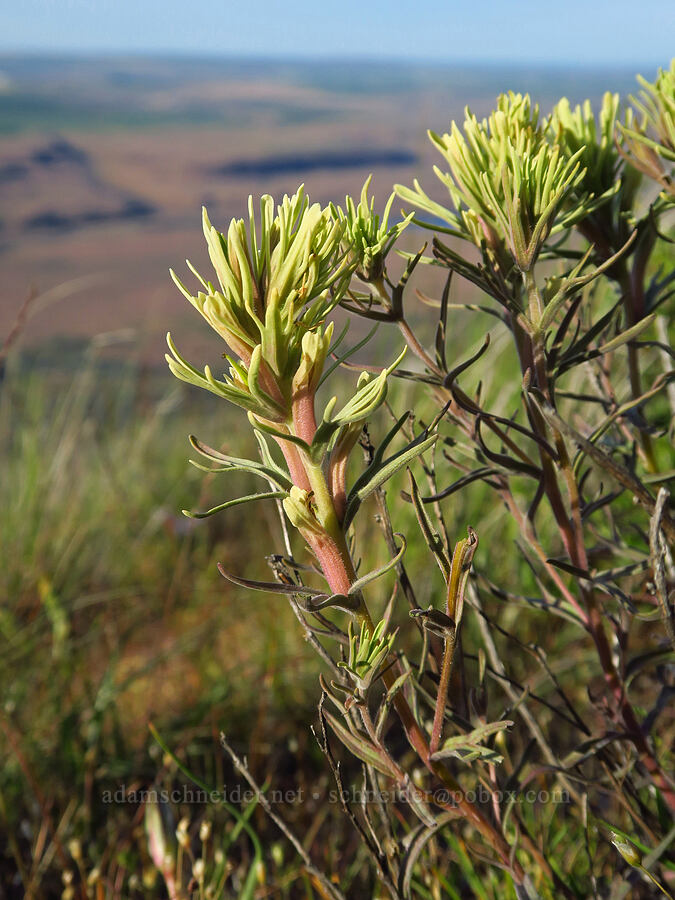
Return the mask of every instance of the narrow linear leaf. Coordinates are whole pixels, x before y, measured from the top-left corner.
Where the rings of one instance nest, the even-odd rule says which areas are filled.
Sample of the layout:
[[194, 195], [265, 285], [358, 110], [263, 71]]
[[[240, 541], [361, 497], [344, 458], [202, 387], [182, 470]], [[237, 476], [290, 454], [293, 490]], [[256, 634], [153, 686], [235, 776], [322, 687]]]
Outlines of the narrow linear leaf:
[[590, 247], [583, 255], [580, 262], [568, 275], [563, 282], [561, 288], [549, 302], [544, 312], [539, 326], [542, 332], [546, 331], [552, 323], [558, 310], [567, 299], [577, 294], [587, 285], [613, 265], [626, 251], [638, 236], [637, 228], [631, 234], [623, 246], [613, 255], [592, 271], [582, 276], [577, 277], [590, 258], [594, 247]]
[[428, 504], [439, 501], [451, 495], [473, 481], [485, 479], [490, 476], [500, 474], [500, 470], [489, 467], [483, 467], [461, 477], [446, 488], [443, 489], [436, 494], [421, 498], [421, 503]]
[[248, 495], [227, 501], [221, 504], [203, 512], [196, 512], [183, 509], [182, 514], [193, 519], [201, 519], [209, 517], [223, 510], [233, 507], [256, 501], [268, 499], [279, 499], [287, 496], [287, 491], [274, 491]]
[[434, 824], [430, 826], [422, 824], [408, 836], [408, 848], [402, 860], [398, 884], [398, 889], [406, 900], [412, 900], [411, 888], [413, 873], [419, 857], [425, 846], [439, 829], [457, 817], [458, 813], [445, 811], [437, 815]]
[[[214, 462], [223, 463], [223, 467], [216, 470], [212, 469], [206, 471], [227, 471], [244, 470], [262, 477], [271, 478], [281, 489], [290, 490], [292, 482], [287, 473], [275, 463], [268, 451], [263, 458], [264, 462], [231, 456], [208, 446], [193, 435], [189, 435], [189, 442], [196, 451], [206, 458]], [[267, 449], [260, 435], [257, 435], [259, 442]]]
[[320, 597], [306, 602], [305, 609], [310, 612], [317, 612], [326, 608], [332, 607], [350, 612], [353, 612], [359, 608], [360, 604], [359, 599], [351, 595], [336, 594], [328, 595], [324, 594]]
[[226, 571], [220, 562], [217, 565], [218, 570], [223, 577], [235, 584], [239, 586], [254, 590], [271, 593], [290, 594], [325, 598], [327, 595], [323, 591], [305, 586], [299, 585], [293, 585], [277, 582], [264, 582], [242, 578]]
[[424, 798], [422, 791], [417, 788], [411, 781], [406, 786], [405, 797], [411, 808], [424, 826], [433, 827], [436, 825], [436, 820]]
[[474, 363], [482, 357], [489, 347], [491, 338], [488, 332], [482, 345], [476, 353], [463, 362], [459, 364], [446, 375], [444, 381], [444, 386], [450, 387], [456, 379]]
[[450, 562], [440, 536], [433, 527], [431, 521], [424, 508], [417, 483], [411, 470], [407, 469], [411, 488], [411, 495], [406, 497], [413, 504], [416, 514], [425, 542], [434, 555], [446, 581], [450, 570]]
[[399, 675], [387, 692], [383, 700], [378, 714], [375, 732], [375, 736], [379, 740], [384, 730], [388, 714], [396, 695], [402, 688], [413, 673], [411, 668]]
[[194, 467], [199, 470], [209, 474], [217, 474], [239, 472], [246, 472], [253, 475], [259, 476], [272, 483], [286, 494], [288, 493], [292, 484], [289, 479], [280, 480], [273, 470], [265, 470], [259, 467], [255, 468], [244, 465], [235, 465], [207, 466], [195, 460], [189, 459], [188, 462]]
[[462, 751], [467, 751], [470, 756], [486, 755], [495, 756], [494, 751], [490, 748], [486, 747], [483, 742], [492, 735], [509, 728], [515, 723], [511, 720], [502, 720], [492, 723], [487, 723], [465, 734], [452, 737], [447, 739], [442, 746], [431, 758], [435, 760], [456, 756], [468, 758]]
[[399, 774], [394, 765], [378, 747], [371, 743], [365, 735], [352, 733], [344, 726], [329, 712], [324, 709], [323, 714], [331, 728], [339, 739], [356, 757], [385, 775], [392, 778], [397, 779]]
[[249, 413], [249, 420], [255, 430], [269, 435], [277, 439], [292, 443], [302, 448], [305, 452], [310, 453], [310, 447], [305, 441], [298, 437], [289, 433], [285, 433], [275, 428], [270, 425], [264, 424], [257, 418], [253, 414]]
[[355, 485], [348, 497], [344, 523], [345, 529], [349, 526], [362, 502], [397, 472], [418, 456], [422, 454], [436, 442], [438, 436], [434, 435], [419, 443], [414, 442], [406, 449], [391, 458], [372, 474], [370, 480], [365, 483]]
[[592, 580], [592, 576], [589, 572], [574, 565], [566, 560], [554, 558], [547, 558], [546, 562], [551, 565], [575, 577], [585, 580]]
[[332, 373], [335, 369], [347, 361], [372, 339], [379, 326], [378, 322], [367, 334], [363, 339], [356, 344], [353, 348], [349, 349], [339, 357], [335, 355], [335, 351], [347, 331], [347, 325], [329, 352], [335, 361], [331, 366], [329, 366], [323, 374], [318, 386], [320, 387], [323, 383]]
[[402, 545], [398, 552], [389, 561], [379, 568], [368, 573], [355, 581], [351, 586], [349, 590], [350, 595], [358, 593], [364, 589], [368, 584], [385, 574], [396, 566], [403, 556], [407, 548], [407, 543], [404, 537], [401, 533], [395, 532], [395, 535], [401, 539]]
[[642, 479], [645, 484], [658, 484], [675, 480], [675, 469], [671, 469], [667, 471], [644, 475]]
[[650, 314], [634, 325], [599, 347], [599, 353], [604, 354], [614, 350], [636, 337], [652, 325], [656, 318], [656, 314]]
[[[655, 505], [655, 500], [641, 481], [626, 469], [615, 462], [612, 457], [602, 451], [582, 435], [572, 426], [563, 419], [550, 405], [543, 394], [533, 387], [529, 387], [530, 395], [548, 422], [561, 431], [578, 445], [604, 472], [608, 474], [623, 487], [633, 493], [638, 503], [653, 516]], [[661, 526], [669, 541], [675, 541], [675, 524], [671, 518], [664, 513]]]

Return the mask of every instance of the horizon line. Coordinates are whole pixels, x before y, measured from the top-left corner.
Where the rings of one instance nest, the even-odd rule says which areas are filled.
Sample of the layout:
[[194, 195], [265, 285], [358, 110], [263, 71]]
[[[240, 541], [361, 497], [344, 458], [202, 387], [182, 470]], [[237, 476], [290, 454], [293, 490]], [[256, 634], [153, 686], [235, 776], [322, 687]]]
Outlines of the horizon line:
[[572, 59], [512, 58], [461, 57], [452, 59], [386, 56], [371, 57], [361, 53], [328, 55], [324, 54], [250, 53], [243, 51], [205, 53], [197, 50], [183, 50], [178, 48], [156, 49], [133, 49], [111, 48], [102, 49], [25, 47], [21, 48], [4, 48], [0, 45], [0, 58], [32, 58], [39, 57], [57, 60], [74, 60], [103, 61], [107, 59], [152, 60], [178, 59], [182, 61], [221, 62], [236, 62], [278, 64], [360, 63], [371, 67], [390, 66], [449, 69], [455, 66], [498, 68], [577, 69], [581, 71], [620, 71], [649, 66], [665, 69], [669, 68], [673, 59], [659, 63], [652, 60], [602, 61], [580, 63]]

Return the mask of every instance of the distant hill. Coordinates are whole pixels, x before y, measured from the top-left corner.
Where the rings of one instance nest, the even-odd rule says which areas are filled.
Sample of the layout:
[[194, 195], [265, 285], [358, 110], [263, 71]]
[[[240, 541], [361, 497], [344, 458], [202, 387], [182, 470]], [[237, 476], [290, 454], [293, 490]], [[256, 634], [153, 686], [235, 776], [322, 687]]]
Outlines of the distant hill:
[[277, 123], [320, 120], [334, 111], [336, 95], [421, 97], [441, 108], [450, 101], [461, 109], [467, 101], [479, 102], [505, 90], [528, 91], [545, 106], [563, 94], [575, 101], [600, 96], [606, 89], [624, 93], [635, 89], [633, 68], [566, 67], [537, 65], [501, 66], [433, 65], [346, 60], [306, 61], [201, 58], [123, 57], [96, 58], [0, 55], [0, 132], [7, 133], [54, 127], [107, 129], [217, 124], [226, 127], [252, 123], [261, 116], [272, 116]]
[[0, 341], [11, 326], [17, 308], [31, 285], [46, 298], [37, 302], [23, 340], [34, 343], [64, 335], [82, 339], [101, 331], [132, 327], [144, 335], [147, 359], [161, 361], [164, 332], [179, 319], [187, 344], [208, 340], [167, 277], [168, 266], [180, 266], [186, 256], [208, 269], [200, 227], [200, 206], [206, 203], [214, 223], [224, 228], [232, 216], [244, 214], [248, 194], [292, 192], [303, 181], [314, 200], [343, 202], [345, 193], [357, 194], [371, 171], [378, 203], [383, 206], [394, 182], [419, 178], [431, 194], [443, 195], [430, 169], [438, 157], [426, 138], [426, 129], [445, 130], [468, 103], [479, 116], [488, 112], [499, 92], [510, 89], [530, 92], [545, 112], [564, 93], [574, 102], [589, 97], [596, 104], [605, 90], [635, 91], [634, 71], [623, 69], [398, 65], [357, 60], [295, 63], [277, 60], [39, 57], [0, 56], [0, 255], [4, 281], [0, 298]]
[[61, 137], [37, 143], [22, 154], [5, 158], [0, 167], [0, 194], [4, 211], [3, 236], [6, 240], [19, 237], [21, 232], [61, 231], [88, 227], [94, 224], [151, 216], [156, 210], [154, 206], [128, 192], [107, 184], [97, 174], [88, 153], [72, 142]]

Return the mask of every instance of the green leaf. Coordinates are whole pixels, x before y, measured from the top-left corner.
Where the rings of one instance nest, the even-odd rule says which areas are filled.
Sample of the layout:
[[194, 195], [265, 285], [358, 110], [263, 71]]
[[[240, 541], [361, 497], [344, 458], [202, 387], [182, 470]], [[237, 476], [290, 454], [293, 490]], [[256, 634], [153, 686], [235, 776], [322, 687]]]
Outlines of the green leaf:
[[384, 701], [389, 704], [393, 701], [394, 697], [403, 686], [413, 673], [411, 669], [400, 674], [388, 690]]
[[225, 570], [221, 563], [217, 563], [218, 570], [223, 577], [238, 586], [244, 587], [253, 590], [270, 593], [297, 595], [308, 596], [314, 598], [327, 598], [326, 593], [320, 590], [301, 585], [289, 584], [278, 582], [264, 582], [242, 578], [231, 573]]
[[252, 413], [267, 418], [277, 418], [279, 408], [276, 404], [272, 407], [267, 403], [263, 405], [251, 394], [227, 381], [219, 381], [213, 375], [209, 366], [205, 366], [203, 375], [183, 357], [181, 356], [169, 334], [167, 334], [167, 342], [171, 351], [171, 355], [165, 353], [165, 358], [171, 371], [178, 379], [207, 390]]
[[337, 401], [337, 397], [332, 397], [327, 404], [324, 411], [322, 420], [319, 424], [315, 432], [310, 448], [310, 457], [313, 463], [320, 464], [328, 448], [340, 427], [339, 423], [331, 419], [331, 415]]
[[[401, 860], [401, 867], [398, 882], [398, 887], [405, 900], [412, 900], [411, 885], [414, 871], [419, 857], [427, 843], [439, 829], [456, 818], [456, 813], [445, 811], [437, 814], [434, 824], [430, 826], [425, 824], [420, 825], [406, 836], [406, 851]], [[451, 899], [459, 898], [459, 893], [453, 893]]]
[[539, 328], [543, 333], [552, 325], [556, 314], [566, 300], [573, 296], [609, 269], [626, 251], [637, 237], [637, 228], [630, 236], [624, 245], [612, 256], [591, 272], [584, 275], [579, 275], [593, 253], [593, 246], [589, 248], [578, 263], [567, 276], [560, 280], [560, 285], [557, 291], [548, 301], [546, 307], [539, 323]]
[[310, 453], [310, 447], [306, 442], [297, 436], [280, 431], [272, 426], [262, 422], [251, 413], [249, 413], [249, 420], [254, 429], [269, 435], [277, 439], [292, 443], [300, 447], [309, 455]]
[[403, 556], [407, 548], [407, 544], [404, 537], [401, 533], [396, 532], [395, 535], [399, 537], [402, 542], [402, 546], [393, 558], [379, 568], [370, 572], [353, 582], [349, 590], [350, 595], [355, 594], [361, 591], [370, 583], [385, 574], [396, 566]]
[[436, 442], [438, 436], [434, 435], [421, 440], [425, 432], [401, 451], [378, 466], [371, 464], [363, 475], [357, 481], [348, 495], [343, 528], [347, 529], [363, 501], [401, 469], [407, 465], [414, 459], [422, 454]]
[[371, 743], [365, 734], [360, 733], [354, 734], [339, 722], [330, 712], [323, 710], [322, 714], [326, 719], [336, 735], [352, 754], [367, 764], [372, 766], [378, 771], [391, 778], [398, 779], [399, 774], [395, 766], [381, 749]]
[[487, 723], [465, 734], [452, 737], [446, 740], [440, 749], [431, 756], [434, 761], [450, 757], [458, 757], [465, 760], [474, 759], [480, 757], [485, 757], [501, 762], [502, 758], [490, 748], [485, 746], [483, 742], [489, 737], [512, 726], [514, 722], [510, 720], [503, 720], [491, 723]]
[[618, 335], [606, 343], [599, 347], [599, 353], [603, 354], [614, 350], [631, 340], [635, 338], [650, 326], [656, 319], [656, 314], [650, 314], [628, 329]]
[[257, 345], [253, 350], [248, 368], [247, 379], [249, 389], [253, 397], [257, 400], [260, 407], [264, 409], [267, 408], [271, 411], [265, 416], [270, 419], [281, 420], [287, 415], [287, 410], [283, 408], [280, 404], [261, 387], [259, 381], [261, 366], [263, 361], [262, 354], [262, 345]]
[[416, 514], [425, 542], [434, 555], [446, 581], [450, 571], [450, 563], [440, 536], [433, 527], [424, 507], [415, 478], [411, 470], [407, 470], [411, 487], [410, 499], [414, 507]]
[[[455, 214], [445, 207], [431, 199], [422, 189], [417, 179], [413, 181], [414, 189], [409, 188], [400, 184], [394, 184], [394, 190], [400, 199], [413, 205], [439, 219], [448, 223], [452, 228], [443, 230], [457, 237], [464, 237], [459, 220]], [[415, 224], [424, 224], [414, 219]], [[430, 226], [436, 230], [436, 224]]]
[[405, 796], [411, 808], [423, 824], [428, 827], [435, 827], [437, 823], [436, 820], [432, 814], [428, 805], [423, 798], [423, 793], [409, 780], [406, 786]]
[[379, 407], [386, 397], [387, 389], [387, 377], [402, 360], [407, 348], [406, 347], [392, 365], [381, 372], [375, 379], [366, 381], [357, 390], [355, 394], [335, 416], [333, 421], [341, 425], [346, 425], [356, 421], [361, 421], [368, 417], [373, 411]]
[[375, 732], [376, 737], [379, 739], [384, 729], [388, 713], [396, 695], [402, 688], [406, 682], [413, 674], [413, 670], [409, 669], [399, 675], [388, 690], [382, 702], [378, 715]]
[[183, 508], [182, 513], [186, 516], [193, 519], [202, 519], [213, 515], [223, 510], [255, 501], [269, 499], [279, 499], [288, 496], [287, 491], [274, 491], [248, 495], [227, 501], [204, 512], [192, 512]]
[[288, 491], [293, 484], [287, 473], [277, 466], [268, 451], [266, 460], [262, 463], [258, 461], [235, 457], [223, 453], [203, 443], [193, 435], [189, 435], [189, 440], [194, 449], [204, 457], [214, 462], [225, 463], [222, 467], [216, 470], [203, 468], [207, 471], [239, 471], [244, 470], [248, 472], [273, 481], [279, 488]]

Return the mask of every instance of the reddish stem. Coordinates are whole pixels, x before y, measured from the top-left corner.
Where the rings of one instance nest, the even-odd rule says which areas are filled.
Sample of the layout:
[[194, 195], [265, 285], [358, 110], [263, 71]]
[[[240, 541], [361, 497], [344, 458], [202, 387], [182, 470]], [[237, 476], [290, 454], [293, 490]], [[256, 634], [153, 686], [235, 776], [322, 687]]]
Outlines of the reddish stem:
[[293, 484], [306, 491], [311, 491], [310, 483], [304, 467], [298, 447], [291, 442], [280, 438], [275, 438], [284, 456]]
[[[521, 883], [524, 878], [524, 871], [518, 861], [512, 858], [511, 849], [503, 835], [482, 813], [474, 804], [466, 799], [461, 786], [442, 764], [432, 760], [428, 742], [402, 691], [397, 691], [393, 703], [411, 745], [427, 769], [449, 789], [456, 806], [438, 800], [439, 806], [448, 809], [458, 809], [496, 851], [516, 882]], [[316, 556], [329, 586], [334, 593], [346, 594], [357, 578], [344, 535], [338, 525], [339, 521], [334, 509], [334, 498], [331, 494], [333, 505], [333, 518], [339, 532], [334, 535], [327, 533], [320, 536], [313, 533], [303, 534]], [[292, 404], [294, 433], [310, 445], [316, 430], [313, 395], [303, 392], [294, 397]], [[303, 465], [303, 454], [289, 442], [279, 441], [295, 483], [300, 486], [293, 473], [298, 461]], [[359, 624], [365, 623], [372, 634], [374, 625], [363, 597], [359, 594], [360, 608], [355, 614]], [[396, 669], [392, 667], [382, 673], [383, 682], [387, 688], [391, 688], [397, 676]], [[307, 483], [311, 480], [306, 468], [304, 473]]]
[[310, 445], [314, 437], [316, 430], [316, 422], [314, 406], [314, 395], [308, 388], [304, 388], [299, 392], [294, 395], [292, 402], [292, 410], [293, 426], [295, 435]]

